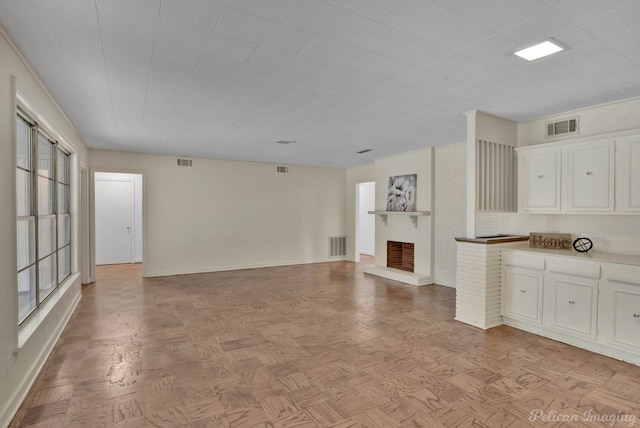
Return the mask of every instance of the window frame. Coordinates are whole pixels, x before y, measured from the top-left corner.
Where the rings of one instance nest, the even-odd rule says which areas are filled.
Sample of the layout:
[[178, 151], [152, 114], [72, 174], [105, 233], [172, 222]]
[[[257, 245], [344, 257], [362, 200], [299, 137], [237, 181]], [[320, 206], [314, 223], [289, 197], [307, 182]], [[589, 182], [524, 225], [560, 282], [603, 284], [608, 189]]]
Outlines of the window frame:
[[[34, 267], [35, 296], [35, 305], [32, 309], [30, 303], [26, 315], [22, 315], [19, 296], [17, 311], [19, 327], [33, 317], [47, 300], [72, 273], [72, 219], [71, 204], [72, 176], [71, 165], [72, 153], [61, 145], [48, 129], [36, 120], [33, 115], [18, 105], [15, 114], [16, 126], [21, 119], [29, 128], [29, 171], [19, 165], [16, 151], [16, 171], [23, 171], [28, 173], [29, 205], [28, 215], [18, 215], [16, 210], [16, 230], [21, 220], [32, 220], [34, 224], [33, 237], [28, 233], [29, 245], [33, 244], [34, 257], [32, 262], [22, 267], [16, 266], [16, 292], [19, 293], [19, 274]], [[53, 228], [49, 235], [53, 237], [52, 250], [45, 255], [40, 254], [41, 241], [40, 236], [40, 219], [54, 219]], [[51, 212], [40, 213], [39, 200], [39, 180], [46, 179], [53, 183], [51, 191]], [[40, 174], [39, 153], [39, 147], [41, 140], [51, 145], [51, 177], [45, 177]], [[55, 263], [52, 267], [52, 288], [40, 291], [41, 267], [49, 257], [55, 259]], [[64, 216], [68, 218], [67, 237], [68, 243], [61, 246], [60, 218]], [[60, 277], [60, 254], [67, 249], [68, 253], [65, 276]], [[58, 189], [59, 184], [66, 186], [64, 206], [64, 212], [60, 212]], [[65, 182], [60, 181], [59, 156], [65, 156]], [[21, 254], [19, 237], [16, 241], [16, 250]], [[16, 182], [16, 203], [19, 196]], [[17, 133], [14, 143], [18, 147], [18, 138]], [[34, 286], [30, 280], [29, 291]], [[42, 291], [47, 291], [46, 296], [42, 297]]]

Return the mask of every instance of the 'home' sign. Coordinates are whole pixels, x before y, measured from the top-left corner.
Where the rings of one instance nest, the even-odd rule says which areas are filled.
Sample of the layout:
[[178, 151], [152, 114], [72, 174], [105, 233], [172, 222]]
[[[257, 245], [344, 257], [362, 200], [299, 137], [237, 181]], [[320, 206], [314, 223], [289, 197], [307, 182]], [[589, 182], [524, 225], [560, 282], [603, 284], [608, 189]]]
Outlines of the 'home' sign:
[[537, 233], [530, 233], [529, 243], [529, 247], [539, 248], [560, 249], [567, 249], [571, 248], [572, 238], [570, 234]]

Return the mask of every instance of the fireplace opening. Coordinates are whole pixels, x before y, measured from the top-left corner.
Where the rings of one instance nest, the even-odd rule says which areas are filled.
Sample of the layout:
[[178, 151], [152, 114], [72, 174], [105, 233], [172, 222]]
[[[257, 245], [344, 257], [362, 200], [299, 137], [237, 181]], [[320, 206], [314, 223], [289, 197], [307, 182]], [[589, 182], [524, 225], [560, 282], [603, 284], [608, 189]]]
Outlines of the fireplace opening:
[[410, 243], [393, 241], [387, 241], [387, 267], [410, 272], [414, 272], [414, 243]]

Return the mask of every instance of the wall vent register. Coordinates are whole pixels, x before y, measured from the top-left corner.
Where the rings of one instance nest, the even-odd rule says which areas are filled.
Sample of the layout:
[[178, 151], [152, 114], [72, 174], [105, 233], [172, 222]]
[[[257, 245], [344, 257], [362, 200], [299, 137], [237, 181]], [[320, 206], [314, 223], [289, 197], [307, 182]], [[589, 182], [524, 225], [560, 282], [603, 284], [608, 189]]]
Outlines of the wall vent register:
[[569, 118], [561, 121], [555, 122], [551, 122], [546, 124], [546, 137], [551, 137], [559, 135], [571, 134], [575, 134], [579, 133], [579, 120], [578, 116], [573, 118]]
[[193, 161], [189, 159], [177, 159], [177, 166], [184, 167], [192, 167], [193, 165], [192, 163]]
[[329, 237], [329, 257], [337, 257], [346, 256], [346, 236], [340, 236], [336, 237]]
[[287, 173], [289, 172], [289, 168], [286, 166], [277, 166], [276, 168], [276, 172], [279, 173]]

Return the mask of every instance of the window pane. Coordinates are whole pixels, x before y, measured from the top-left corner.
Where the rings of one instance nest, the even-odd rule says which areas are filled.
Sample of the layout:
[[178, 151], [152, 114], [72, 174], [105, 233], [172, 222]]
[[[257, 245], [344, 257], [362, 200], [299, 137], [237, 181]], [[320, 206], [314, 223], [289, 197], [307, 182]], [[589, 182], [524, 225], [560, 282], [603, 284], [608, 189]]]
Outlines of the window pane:
[[33, 217], [28, 219], [22, 219], [17, 221], [17, 241], [18, 263], [17, 270], [21, 270], [35, 261], [35, 221]]
[[38, 214], [40, 215], [53, 214], [53, 181], [47, 178], [39, 177], [38, 178]]
[[18, 274], [18, 290], [19, 312], [19, 319], [21, 323], [36, 307], [36, 280], [35, 276], [36, 270], [35, 266], [23, 271]]
[[58, 215], [58, 248], [68, 245], [70, 242], [70, 217], [67, 213], [66, 215]]
[[67, 168], [68, 162], [68, 156], [61, 150], [57, 148], [57, 178], [58, 182], [68, 184], [68, 172]]
[[58, 191], [58, 195], [57, 193], [58, 202], [57, 213], [69, 213], [68, 204], [68, 193], [69, 189], [66, 184], [57, 183]]
[[17, 216], [27, 216], [31, 215], [31, 188], [30, 173], [20, 169], [16, 169], [16, 180], [17, 202]]
[[56, 229], [56, 221], [54, 217], [46, 217], [44, 218], [40, 217], [38, 221], [38, 232], [39, 236], [38, 247], [39, 259], [53, 252], [56, 248], [56, 239], [55, 235]]
[[58, 255], [59, 259], [58, 260], [59, 265], [58, 266], [58, 282], [62, 281], [70, 272], [71, 259], [70, 254], [70, 245], [58, 251]]
[[25, 169], [30, 170], [30, 141], [31, 129], [30, 125], [23, 120], [19, 116], [17, 119], [17, 166]]
[[45, 138], [41, 135], [38, 135], [38, 174], [45, 177], [53, 178], [53, 145]]
[[57, 283], [56, 272], [56, 255], [55, 253], [50, 256], [42, 260], [38, 263], [39, 271], [39, 279], [40, 301], [42, 302], [47, 295], [54, 289]]

